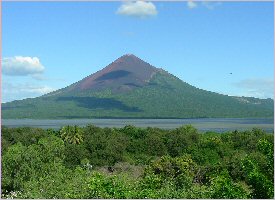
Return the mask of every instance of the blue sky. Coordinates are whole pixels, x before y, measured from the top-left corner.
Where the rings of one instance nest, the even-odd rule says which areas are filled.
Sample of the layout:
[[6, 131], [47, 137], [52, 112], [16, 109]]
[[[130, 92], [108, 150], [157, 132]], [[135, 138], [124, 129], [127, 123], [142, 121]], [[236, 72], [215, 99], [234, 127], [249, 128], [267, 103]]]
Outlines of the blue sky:
[[2, 2], [2, 102], [39, 96], [50, 91], [67, 86], [101, 69], [124, 54], [131, 53], [157, 67], [161, 67], [186, 82], [199, 88], [224, 94], [240, 96], [252, 96], [262, 98], [273, 98], [274, 92], [274, 71], [273, 2], [215, 2], [211, 3], [201, 2], [151, 2], [147, 3], [97, 2]]

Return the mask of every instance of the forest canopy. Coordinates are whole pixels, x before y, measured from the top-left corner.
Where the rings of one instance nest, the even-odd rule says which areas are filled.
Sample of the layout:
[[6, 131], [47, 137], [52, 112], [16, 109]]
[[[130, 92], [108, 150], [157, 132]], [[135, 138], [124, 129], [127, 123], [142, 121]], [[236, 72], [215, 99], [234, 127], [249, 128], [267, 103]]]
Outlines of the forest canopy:
[[208, 132], [202, 133], [190, 125], [183, 126], [172, 130], [167, 130], [156, 128], [139, 128], [129, 125], [122, 128], [101, 128], [91, 125], [85, 127], [73, 126], [66, 126], [58, 130], [23, 127], [19, 128], [12, 128], [2, 127], [2, 198], [83, 198], [87, 199], [94, 198], [235, 198], [257, 198], [274, 199], [274, 135], [255, 128], [247, 131], [234, 131], [223, 133]]

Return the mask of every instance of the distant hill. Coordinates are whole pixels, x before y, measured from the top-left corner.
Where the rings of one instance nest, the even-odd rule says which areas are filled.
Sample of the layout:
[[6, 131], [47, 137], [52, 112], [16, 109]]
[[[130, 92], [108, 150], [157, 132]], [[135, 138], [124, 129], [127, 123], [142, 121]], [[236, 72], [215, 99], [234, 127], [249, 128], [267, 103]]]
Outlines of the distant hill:
[[207, 117], [218, 118], [260, 118], [273, 117], [274, 109], [274, 101], [271, 99], [261, 99], [249, 97], [237, 97], [224, 95], [196, 88], [181, 80], [175, 76], [159, 68], [154, 67], [130, 53], [119, 58], [101, 70], [67, 87], [36, 98], [31, 98], [2, 104], [2, 118], [10, 119], [17, 118], [49, 119], [66, 118], [202, 118]]

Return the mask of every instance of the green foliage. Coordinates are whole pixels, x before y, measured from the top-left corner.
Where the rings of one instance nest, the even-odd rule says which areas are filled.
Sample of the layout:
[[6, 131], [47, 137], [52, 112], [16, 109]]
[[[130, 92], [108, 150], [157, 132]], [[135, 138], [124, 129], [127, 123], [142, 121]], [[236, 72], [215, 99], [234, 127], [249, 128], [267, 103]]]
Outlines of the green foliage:
[[90, 127], [85, 129], [85, 138], [84, 145], [88, 151], [90, 156], [89, 157], [90, 160], [93, 165], [112, 165], [118, 161], [122, 161], [123, 157], [123, 153], [125, 150], [128, 144], [128, 139], [114, 129], [97, 129], [93, 127]]
[[25, 162], [24, 161], [23, 153], [26, 151], [27, 147], [23, 146], [20, 142], [10, 147], [7, 152], [3, 155], [2, 160], [2, 190], [5, 191], [5, 190], [10, 191], [18, 190], [21, 188], [22, 182], [21, 180], [25, 177], [21, 178], [21, 176], [18, 181], [16, 178], [21, 172], [21, 164]]
[[46, 137], [48, 135], [45, 130], [38, 128], [23, 127], [17, 128], [12, 128], [2, 127], [2, 133], [1, 131], [2, 137], [4, 137], [9, 144], [14, 144], [19, 142], [27, 146], [32, 144], [36, 144], [40, 138]]
[[[158, 180], [158, 178], [163, 181], [168, 180], [172, 180], [176, 188], [189, 188], [191, 187], [194, 176], [196, 169], [196, 165], [193, 161], [190, 155], [182, 155], [184, 156], [174, 158], [167, 156], [162, 157], [159, 159], [155, 161], [145, 169], [145, 179], [147, 176], [152, 177]], [[151, 184], [155, 187], [159, 184], [155, 183]]]
[[81, 165], [81, 161], [85, 159], [89, 158], [89, 152], [85, 147], [84, 145], [66, 144], [65, 147], [65, 151], [64, 149], [65, 154], [64, 163], [68, 168], [73, 168], [77, 166]]
[[83, 142], [83, 129], [75, 125], [76, 126], [65, 126], [61, 128], [60, 133], [61, 138], [66, 142], [72, 144], [79, 144]]
[[[265, 139], [260, 139], [257, 145], [259, 150], [265, 155], [268, 161], [268, 165], [267, 165], [269, 170], [271, 170], [273, 168], [274, 164], [274, 143], [272, 143], [268, 141]], [[272, 175], [271, 173], [270, 175]]]
[[1, 154], [2, 154], [7, 151], [7, 150], [10, 145], [10, 143], [4, 138], [2, 138], [1, 143]]
[[250, 191], [245, 185], [238, 183], [234, 183], [227, 174], [223, 174], [216, 177], [211, 180], [210, 191], [210, 198], [219, 199], [245, 199], [250, 198]]
[[40, 198], [49, 199], [57, 198], [62, 199], [71, 199], [71, 198], [75, 199], [88, 198], [90, 192], [88, 186], [89, 177], [86, 171], [78, 167], [74, 170], [68, 169], [60, 163], [51, 163], [51, 169], [48, 174], [42, 176], [38, 179], [33, 179], [27, 182], [24, 186], [24, 193], [22, 194], [22, 198], [32, 198], [36, 199]]
[[99, 198], [103, 199], [116, 198], [122, 199], [123, 198], [128, 198], [131, 194], [130, 190], [129, 192], [129, 187], [115, 176], [111, 177], [105, 177], [102, 175], [98, 173], [94, 173], [92, 177], [91, 177], [89, 181], [89, 186], [88, 184], [90, 195], [89, 193], [89, 198]]
[[146, 132], [139, 128], [135, 127], [131, 125], [126, 125], [125, 127], [121, 129], [121, 132], [130, 137], [130, 138], [137, 139], [141, 139], [145, 137]]
[[[2, 128], [2, 143], [4, 147], [2, 151], [2, 198], [74, 198], [79, 199], [102, 198], [178, 198], [182, 199], [197, 198], [274, 198], [274, 185], [273, 181], [274, 167], [273, 136], [258, 129], [243, 132], [237, 131], [220, 134], [212, 132], [200, 134], [196, 129], [189, 125], [172, 130], [164, 130], [156, 128], [137, 128], [129, 125], [123, 128], [101, 128], [89, 125], [83, 128], [72, 127], [65, 131], [46, 130], [29, 128]], [[67, 138], [74, 137], [78, 129], [83, 140], [80, 144]], [[24, 134], [30, 141], [25, 139]]]
[[58, 161], [63, 159], [64, 157], [64, 152], [65, 148], [64, 143], [61, 139], [55, 136], [48, 136], [50, 137], [46, 137], [39, 140], [38, 144], [40, 148], [41, 152], [41, 153], [43, 156], [43, 161], [45, 162]]
[[252, 186], [253, 192], [252, 194], [253, 198], [262, 199], [269, 199], [274, 198], [274, 188], [273, 177], [267, 177], [264, 173], [260, 171], [256, 163], [248, 157], [246, 157], [243, 161], [242, 165], [246, 174], [246, 179], [248, 184]]
[[166, 139], [166, 143], [167, 149], [170, 155], [174, 157], [176, 156], [180, 156], [182, 154], [192, 145], [196, 144], [198, 141], [199, 135], [197, 130], [190, 125], [186, 125], [188, 126], [183, 126], [174, 130], [170, 131], [172, 132], [167, 132]]
[[225, 165], [227, 170], [229, 174], [232, 179], [237, 181], [244, 180], [245, 178], [245, 173], [243, 169], [241, 164], [243, 159], [244, 159], [246, 155], [245, 151], [241, 151], [235, 150], [237, 151], [233, 151], [232, 154], [224, 159], [224, 165]]
[[109, 89], [98, 91], [89, 90], [81, 91], [69, 91], [70, 86], [59, 90], [58, 93], [46, 95], [36, 98], [10, 102], [2, 104], [2, 118], [10, 119], [17, 118], [41, 119], [58, 118], [62, 119], [67, 118], [121, 118], [125, 117], [132, 118], [178, 118], [227, 117], [242, 118], [246, 117], [251, 118], [267, 117], [272, 118], [274, 115], [274, 101], [271, 99], [262, 99], [243, 97], [234, 97], [215, 93], [196, 88], [184, 82], [169, 73], [157, 72], [144, 87], [139, 87], [130, 91], [121, 93], [113, 92]]
[[241, 132], [237, 131], [238, 130], [232, 132], [230, 135], [232, 143], [235, 149], [242, 149], [247, 151], [250, 152], [257, 150], [257, 144], [258, 140], [263, 136], [259, 133], [261, 132], [256, 131], [254, 131], [258, 129], [255, 129], [251, 131], [245, 131]]
[[49, 163], [56, 162], [60, 162], [64, 157], [64, 145], [62, 140], [54, 136], [49, 136], [39, 140], [38, 144], [28, 145], [30, 146], [24, 146], [20, 143], [11, 146], [8, 150], [3, 156], [2, 160], [3, 184], [3, 188], [9, 191], [18, 190], [22, 189], [25, 182], [30, 180], [30, 179], [39, 177], [42, 174], [47, 174], [50, 169]]
[[164, 143], [164, 136], [162, 136], [162, 134], [156, 131], [150, 131], [146, 136], [144, 139], [145, 147], [146, 147], [145, 152], [150, 155], [156, 156], [160, 156], [168, 154], [167, 153], [167, 149]]

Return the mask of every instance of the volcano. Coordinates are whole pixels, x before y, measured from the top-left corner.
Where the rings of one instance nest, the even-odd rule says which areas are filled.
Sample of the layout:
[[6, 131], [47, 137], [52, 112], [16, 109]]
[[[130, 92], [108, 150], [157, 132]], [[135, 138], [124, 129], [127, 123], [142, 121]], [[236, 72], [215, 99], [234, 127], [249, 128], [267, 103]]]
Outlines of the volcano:
[[72, 85], [67, 89], [70, 91], [81, 91], [90, 90], [99, 91], [103, 90], [107, 88], [112, 90], [114, 92], [123, 92], [127, 91], [144, 86], [144, 85], [148, 84], [152, 77], [160, 70], [152, 66], [148, 63], [144, 61], [132, 54], [126, 54], [116, 60], [101, 70], [95, 73], [90, 75], [82, 80]]
[[66, 87], [39, 97], [10, 102], [2, 104], [2, 118], [11, 119], [15, 118], [48, 119], [83, 118], [203, 118], [207, 117], [232, 118], [260, 118], [273, 117], [274, 109], [274, 103], [272, 99], [261, 99], [250, 97], [240, 97], [224, 95], [200, 89], [193, 86], [181, 80], [175, 76], [160, 68], [155, 67], [132, 54], [126, 54], [117, 59], [101, 70], [88, 76], [81, 80]]

